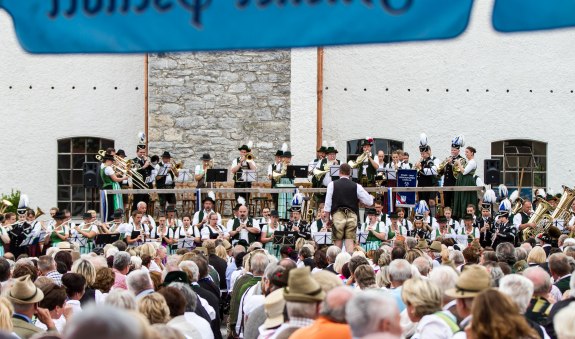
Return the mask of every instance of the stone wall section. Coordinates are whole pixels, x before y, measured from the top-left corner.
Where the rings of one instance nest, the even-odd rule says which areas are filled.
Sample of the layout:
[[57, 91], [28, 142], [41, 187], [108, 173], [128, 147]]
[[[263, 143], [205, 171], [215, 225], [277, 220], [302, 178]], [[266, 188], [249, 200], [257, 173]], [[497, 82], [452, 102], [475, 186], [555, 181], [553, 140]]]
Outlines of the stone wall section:
[[254, 145], [253, 150], [258, 168], [259, 180], [266, 178], [267, 165], [273, 161], [273, 155], [283, 142], [289, 142], [290, 132], [290, 51], [277, 50], [273, 51], [242, 51], [207, 53], [185, 53], [149, 55], [149, 137], [150, 154], [160, 154], [167, 149], [176, 160], [185, 160], [185, 168], [194, 169], [203, 153], [211, 153], [217, 168], [229, 168], [234, 158], [238, 156], [237, 148], [251, 140]]

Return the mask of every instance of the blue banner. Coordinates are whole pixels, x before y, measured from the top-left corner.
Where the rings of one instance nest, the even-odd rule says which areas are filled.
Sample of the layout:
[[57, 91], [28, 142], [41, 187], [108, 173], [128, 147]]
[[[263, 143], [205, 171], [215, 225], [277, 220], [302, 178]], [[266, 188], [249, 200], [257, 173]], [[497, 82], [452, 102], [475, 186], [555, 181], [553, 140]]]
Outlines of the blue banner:
[[13, 17], [17, 35], [23, 47], [30, 52], [41, 53], [113, 53], [278, 48], [348, 44], [354, 44], [454, 38], [464, 31], [468, 23], [473, 0], [0, 0], [0, 6], [6, 9]]
[[535, 30], [552, 29], [566, 27], [575, 26], [575, 1], [571, 0], [552, 0], [548, 1], [542, 0], [496, 0], [493, 13], [493, 25], [496, 30], [503, 32], [528, 31]]
[[[417, 170], [408, 169], [404, 170], [397, 170], [397, 187], [416, 187], [417, 181]], [[416, 203], [416, 192], [396, 192], [395, 197], [397, 207], [414, 207]]]

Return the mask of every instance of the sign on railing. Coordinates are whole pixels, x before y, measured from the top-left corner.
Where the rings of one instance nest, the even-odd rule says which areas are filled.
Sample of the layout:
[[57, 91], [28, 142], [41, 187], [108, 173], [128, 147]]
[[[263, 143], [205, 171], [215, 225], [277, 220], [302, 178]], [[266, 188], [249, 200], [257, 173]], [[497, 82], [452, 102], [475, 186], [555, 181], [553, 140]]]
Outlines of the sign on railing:
[[264, 48], [279, 48], [326, 45], [371, 43], [453, 38], [464, 31], [468, 23], [473, 0], [137, 0], [0, 0], [0, 6], [6, 9], [13, 17], [18, 38], [26, 50], [39, 53], [102, 52], [148, 52]]

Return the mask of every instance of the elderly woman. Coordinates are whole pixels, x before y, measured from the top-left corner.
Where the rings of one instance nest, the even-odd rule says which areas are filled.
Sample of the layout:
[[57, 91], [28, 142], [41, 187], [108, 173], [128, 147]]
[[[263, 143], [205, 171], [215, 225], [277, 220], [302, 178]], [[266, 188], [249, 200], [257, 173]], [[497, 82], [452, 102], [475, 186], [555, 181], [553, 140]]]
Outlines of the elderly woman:
[[338, 275], [344, 282], [347, 280], [343, 274], [342, 275], [342, 270], [345, 263], [349, 262], [350, 258], [351, 260], [351, 256], [349, 253], [345, 252], [340, 252], [336, 257], [336, 259], [334, 265], [334, 270]]
[[143, 297], [137, 301], [138, 309], [139, 312], [144, 315], [151, 325], [156, 324], [163, 324], [167, 323], [170, 319], [170, 310], [167, 304], [165, 298], [161, 294], [157, 293], [152, 293]]
[[538, 266], [545, 263], [546, 261], [546, 254], [543, 248], [539, 246], [535, 246], [530, 252], [527, 258], [527, 262], [530, 267], [533, 266]]
[[410, 338], [415, 339], [423, 338], [427, 339], [452, 338], [454, 332], [459, 330], [456, 319], [451, 313], [441, 311], [442, 301], [443, 296], [439, 287], [429, 280], [417, 279], [409, 279], [403, 285], [401, 294], [403, 302], [405, 303], [408, 316], [412, 323], [417, 323], [415, 334]]

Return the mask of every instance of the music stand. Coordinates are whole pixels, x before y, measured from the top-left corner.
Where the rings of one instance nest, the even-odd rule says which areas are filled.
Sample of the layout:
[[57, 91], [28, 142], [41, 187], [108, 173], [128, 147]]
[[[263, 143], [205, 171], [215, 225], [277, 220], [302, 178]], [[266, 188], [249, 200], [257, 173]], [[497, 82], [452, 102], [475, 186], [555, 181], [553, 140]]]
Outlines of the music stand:
[[243, 170], [242, 173], [241, 178], [243, 182], [255, 182], [257, 179], [257, 172], [254, 170]]
[[397, 180], [397, 171], [393, 170], [386, 170], [386, 176], [387, 180]]
[[332, 179], [332, 181], [338, 179], [340, 176], [340, 165], [333, 165], [329, 167], [329, 172], [330, 176]]
[[359, 169], [357, 168], [352, 168], [352, 178], [357, 180], [359, 176]]
[[330, 232], [317, 232], [312, 234], [313, 240], [319, 245], [329, 245], [333, 244], [332, 237], [332, 233]]
[[303, 165], [288, 165], [287, 167], [286, 174], [286, 178], [292, 179], [299, 178], [307, 178], [308, 176], [308, 171], [307, 166]]
[[34, 238], [32, 244], [34, 245], [39, 243], [41, 238], [43, 240], [46, 236], [48, 233], [48, 232], [41, 230]]
[[33, 244], [34, 236], [34, 234], [33, 233], [29, 233], [26, 237], [22, 242], [20, 245], [20, 247], [22, 247], [29, 246]]
[[179, 249], [183, 248], [187, 249], [191, 249], [195, 248], [194, 238], [180, 238], [179, 240], [178, 238], [177, 248]]
[[272, 241], [274, 245], [282, 245], [295, 246], [295, 244], [297, 237], [298, 233], [296, 232], [284, 231], [275, 231], [273, 235], [273, 239]]
[[227, 180], [228, 174], [228, 170], [226, 169], [208, 169], [206, 172], [205, 179], [206, 177], [206, 183], [209, 182], [226, 182]]
[[75, 234], [70, 238], [70, 242], [72, 243], [76, 243], [81, 247], [86, 247], [88, 239], [83, 236], [80, 234]]
[[97, 234], [94, 240], [95, 244], [98, 246], [102, 246], [102, 247], [107, 244], [111, 244], [120, 239], [120, 234], [118, 233], [114, 233], [110, 234]]
[[182, 183], [187, 182], [189, 181], [191, 177], [190, 170], [188, 169], [181, 169], [178, 174], [178, 176], [175, 180], [175, 182]]
[[369, 233], [367, 232], [358, 232], [356, 235], [356, 239], [359, 245], [360, 244], [365, 244], [367, 242], [367, 238]]

